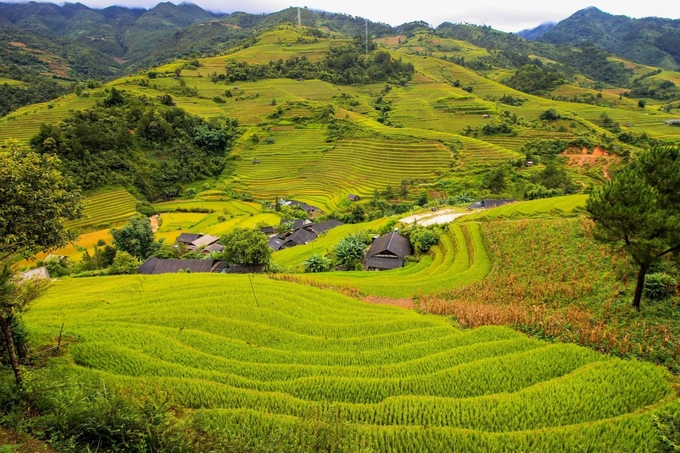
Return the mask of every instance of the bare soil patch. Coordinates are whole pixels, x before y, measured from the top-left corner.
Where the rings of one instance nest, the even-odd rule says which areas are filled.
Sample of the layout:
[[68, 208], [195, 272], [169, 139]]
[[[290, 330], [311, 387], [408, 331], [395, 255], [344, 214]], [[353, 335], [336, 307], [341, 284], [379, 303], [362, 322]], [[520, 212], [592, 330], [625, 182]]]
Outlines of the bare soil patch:
[[415, 309], [415, 304], [411, 298], [400, 298], [398, 299], [386, 297], [370, 296], [363, 297], [363, 301], [371, 304], [390, 305], [395, 306], [406, 309]]
[[10, 446], [13, 448], [9, 450], [16, 453], [57, 453], [57, 451], [53, 449], [46, 443], [22, 434], [17, 433], [6, 429], [0, 429], [0, 446]]

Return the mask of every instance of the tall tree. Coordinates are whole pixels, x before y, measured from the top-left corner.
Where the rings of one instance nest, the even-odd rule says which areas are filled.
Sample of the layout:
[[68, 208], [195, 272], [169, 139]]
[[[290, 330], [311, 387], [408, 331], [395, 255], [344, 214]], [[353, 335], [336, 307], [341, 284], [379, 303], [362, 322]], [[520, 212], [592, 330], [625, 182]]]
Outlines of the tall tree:
[[160, 242], [156, 242], [152, 227], [149, 219], [145, 217], [135, 217], [130, 219], [130, 223], [118, 229], [113, 229], [109, 232], [113, 238], [114, 246], [119, 250], [128, 253], [134, 257], [141, 260], [146, 260], [159, 251], [162, 244]]
[[680, 187], [680, 147], [658, 147], [640, 154], [638, 159], [616, 175], [605, 185], [593, 191], [587, 203], [586, 207], [596, 225], [595, 236], [598, 240], [623, 248], [638, 267], [638, 272], [633, 302], [633, 306], [639, 310], [645, 278], [650, 266], [666, 255], [680, 253], [680, 195], [677, 188]]
[[64, 221], [78, 219], [82, 210], [82, 196], [70, 179], [59, 172], [60, 162], [56, 156], [37, 154], [10, 140], [0, 152], [0, 327], [17, 383], [21, 383], [21, 376], [12, 333], [13, 320], [28, 307], [29, 302], [37, 297], [43, 285], [35, 282], [19, 282], [14, 276], [10, 268], [11, 262], [18, 256], [29, 257], [39, 251], [47, 251], [64, 245], [75, 237], [64, 228]]

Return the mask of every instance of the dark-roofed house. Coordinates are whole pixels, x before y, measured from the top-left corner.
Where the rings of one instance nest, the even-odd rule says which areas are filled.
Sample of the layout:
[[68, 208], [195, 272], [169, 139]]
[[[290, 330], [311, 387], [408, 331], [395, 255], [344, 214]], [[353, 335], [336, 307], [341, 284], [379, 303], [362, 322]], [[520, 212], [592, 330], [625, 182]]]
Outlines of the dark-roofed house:
[[220, 238], [215, 236], [209, 235], [203, 235], [195, 240], [187, 244], [187, 248], [190, 250], [198, 250], [202, 247], [205, 247], [214, 244], [218, 242]]
[[365, 262], [365, 269], [370, 270], [385, 270], [399, 268], [403, 266], [405, 257], [412, 254], [413, 250], [409, 240], [400, 235], [396, 230], [391, 233], [380, 237], [374, 240], [367, 254]]
[[216, 270], [223, 261], [194, 259], [189, 260], [173, 259], [161, 259], [153, 257], [143, 263], [138, 269], [138, 274], [155, 274], [176, 273], [180, 271], [189, 271], [193, 273], [200, 273], [221, 272]]
[[338, 220], [328, 220], [320, 223], [312, 224], [311, 227], [317, 235], [318, 235], [336, 227], [343, 225], [344, 223]]
[[187, 245], [198, 239], [202, 236], [201, 234], [185, 233], [181, 233], [177, 239], [176, 238], [176, 243], [181, 243]]
[[322, 211], [318, 208], [314, 206], [310, 205], [306, 203], [293, 200], [292, 199], [289, 203], [290, 206], [299, 208], [311, 215], [315, 213], [321, 213]]
[[359, 199], [361, 198], [357, 195], [353, 194], [348, 194], [348, 200], [354, 202], [361, 200]]
[[297, 219], [293, 220], [287, 219], [289, 220], [281, 220], [280, 225], [288, 225], [290, 229], [294, 231], [302, 228], [307, 227], [312, 225], [312, 221], [308, 219]]
[[498, 207], [517, 201], [514, 199], [486, 199], [488, 200], [483, 200], [479, 202], [476, 202], [468, 206], [468, 209], [475, 209], [484, 208], [486, 209]]
[[277, 236], [273, 236], [269, 239], [268, 243], [270, 248], [271, 248], [275, 251], [279, 250], [286, 240]]
[[265, 234], [268, 235], [274, 234], [276, 231], [275, 227], [271, 226], [268, 226], [260, 228], [260, 231]]
[[201, 252], [203, 254], [218, 253], [223, 251], [224, 250], [224, 246], [220, 244], [216, 243], [209, 245], [202, 249]]
[[285, 239], [284, 243], [279, 248], [282, 249], [305, 244], [313, 240], [317, 237], [317, 234], [309, 228], [305, 228], [297, 230]]

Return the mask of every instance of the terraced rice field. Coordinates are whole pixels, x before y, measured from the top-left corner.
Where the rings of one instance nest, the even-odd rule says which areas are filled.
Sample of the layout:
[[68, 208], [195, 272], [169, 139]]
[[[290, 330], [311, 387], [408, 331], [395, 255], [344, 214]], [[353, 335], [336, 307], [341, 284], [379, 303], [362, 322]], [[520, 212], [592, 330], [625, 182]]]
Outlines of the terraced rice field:
[[87, 197], [84, 202], [85, 207], [82, 218], [76, 221], [65, 223], [66, 228], [74, 229], [75, 228], [98, 227], [107, 226], [119, 222], [125, 221], [135, 215], [138, 202], [132, 195], [123, 188], [119, 188], [111, 191]]
[[304, 279], [336, 286], [358, 289], [367, 295], [396, 298], [409, 298], [421, 294], [431, 293], [469, 284], [483, 279], [491, 269], [491, 262], [486, 250], [478, 223], [452, 224], [441, 238], [439, 244], [418, 262], [409, 264], [400, 269], [377, 272], [358, 271], [305, 274]]
[[233, 215], [252, 214], [258, 213], [261, 209], [261, 205], [255, 203], [239, 201], [240, 200], [220, 201], [207, 200], [199, 199], [193, 200], [182, 200], [159, 203], [154, 203], [154, 208], [160, 212], [173, 212], [181, 209], [185, 211], [200, 210], [205, 209], [216, 212], [220, 212]]
[[[352, 193], [369, 198], [375, 189], [384, 190], [387, 185], [398, 186], [403, 179], [432, 180], [438, 171], [445, 171], [453, 161], [450, 151], [439, 143], [431, 142], [363, 139], [341, 140], [334, 144], [325, 142], [323, 134], [319, 129], [310, 128], [276, 132], [269, 136], [275, 143], [269, 144], [260, 142], [257, 146], [250, 146], [240, 152], [241, 159], [237, 164], [235, 182], [241, 184], [240, 189], [251, 193], [258, 198], [270, 200], [282, 196], [312, 203], [324, 209], [330, 209], [341, 199]], [[252, 164], [253, 159], [258, 159], [259, 165]]]
[[485, 210], [479, 212], [465, 217], [464, 220], [480, 220], [535, 217], [564, 217], [581, 215], [584, 211], [585, 205], [588, 195], [572, 195], [566, 196], [512, 203], [501, 207]]
[[[90, 97], [86, 98], [73, 95], [70, 95], [48, 102], [23, 107], [0, 120], [0, 142], [10, 139], [16, 139], [22, 142], [26, 142], [39, 131], [41, 124], [46, 123], [57, 124], [68, 115], [69, 110], [78, 110], [90, 107], [94, 104], [96, 98]], [[47, 106], [52, 104], [53, 108]]]
[[[187, 417], [198, 417], [218, 429], [246, 430], [256, 439], [280, 428], [284, 433], [311, 426], [314, 416], [329, 422], [351, 451], [404, 452], [480, 451], [489, 452], [651, 452], [655, 437], [652, 417], [655, 410], [677, 404], [665, 370], [647, 363], [616, 359], [570, 344], [547, 344], [505, 328], [489, 327], [461, 332], [446, 319], [388, 306], [371, 305], [328, 291], [256, 277], [251, 288], [247, 277], [205, 274], [109, 277], [56, 283], [24, 317], [27, 325], [35, 337], [56, 337], [65, 318], [65, 335], [80, 339], [67, 347], [70, 358], [60, 365], [75, 376], [95, 375], [136, 395], [168, 394], [172, 405], [189, 408]], [[292, 435], [278, 439], [294, 452], [300, 438]]]

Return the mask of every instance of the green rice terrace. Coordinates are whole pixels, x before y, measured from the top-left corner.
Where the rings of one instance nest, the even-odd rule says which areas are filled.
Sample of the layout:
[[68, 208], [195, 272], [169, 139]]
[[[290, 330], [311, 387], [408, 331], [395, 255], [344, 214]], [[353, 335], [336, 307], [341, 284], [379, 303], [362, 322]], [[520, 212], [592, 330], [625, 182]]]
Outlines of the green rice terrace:
[[[491, 263], [484, 245], [479, 224], [475, 223], [452, 224], [440, 238], [439, 244], [435, 247], [417, 263], [411, 263], [400, 269], [380, 272], [351, 271], [314, 274], [306, 274], [301, 280], [323, 283], [328, 285], [356, 289], [365, 295], [396, 298], [412, 298], [420, 293], [435, 293], [439, 291], [469, 284], [483, 279], [491, 269]], [[330, 242], [331, 237], [324, 237], [310, 244], [281, 251], [274, 254], [274, 260], [285, 266], [301, 265], [300, 255], [305, 252], [308, 256]]]
[[569, 344], [547, 344], [499, 326], [463, 331], [456, 328], [446, 318], [423, 315], [393, 307], [366, 304], [335, 293], [260, 277], [229, 277], [210, 275], [118, 276], [103, 280], [60, 282], [34, 306], [25, 319], [36, 337], [54, 337], [65, 321], [64, 336], [73, 340], [68, 349], [69, 360], [59, 361], [67, 373], [82, 379], [94, 376], [141, 397], [162, 390], [174, 405], [188, 408], [187, 416], [230, 430], [246, 425], [251, 436], [265, 437], [276, 429], [290, 429], [310, 414], [332, 418], [349, 450], [430, 452], [451, 451], [525, 452], [612, 451], [649, 451], [653, 441], [653, 414], [661, 408], [678, 407], [665, 370], [645, 363], [615, 359]]

